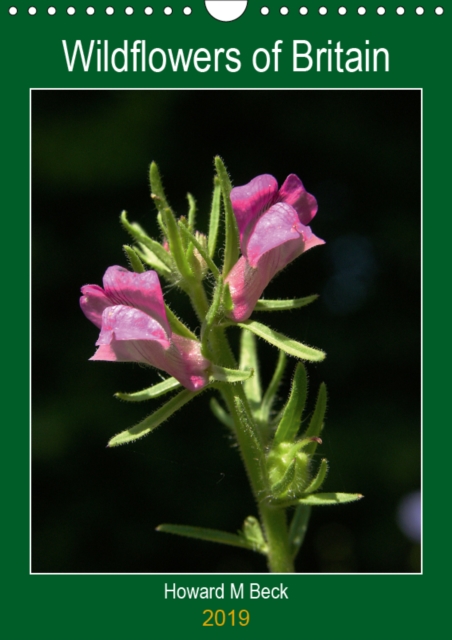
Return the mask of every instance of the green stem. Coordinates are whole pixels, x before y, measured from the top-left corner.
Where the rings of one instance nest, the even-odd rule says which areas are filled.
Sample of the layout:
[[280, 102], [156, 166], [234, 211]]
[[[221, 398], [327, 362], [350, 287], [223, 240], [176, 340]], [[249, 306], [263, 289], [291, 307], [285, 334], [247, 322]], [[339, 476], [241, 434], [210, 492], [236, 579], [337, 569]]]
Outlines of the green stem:
[[184, 285], [184, 289], [190, 298], [192, 305], [201, 324], [203, 323], [209, 309], [209, 303], [203, 284], [192, 278], [186, 278]]
[[[221, 391], [235, 425], [236, 436], [244, 463], [259, 510], [260, 516], [268, 547], [268, 562], [270, 571], [280, 573], [294, 572], [292, 557], [288, 534], [285, 510], [269, 506], [267, 499], [269, 491], [269, 486], [266, 468], [265, 451], [260, 433], [254, 421], [242, 384], [221, 384]], [[213, 350], [223, 366], [235, 367], [235, 362], [227, 340], [222, 329], [216, 328], [212, 331], [211, 338]]]

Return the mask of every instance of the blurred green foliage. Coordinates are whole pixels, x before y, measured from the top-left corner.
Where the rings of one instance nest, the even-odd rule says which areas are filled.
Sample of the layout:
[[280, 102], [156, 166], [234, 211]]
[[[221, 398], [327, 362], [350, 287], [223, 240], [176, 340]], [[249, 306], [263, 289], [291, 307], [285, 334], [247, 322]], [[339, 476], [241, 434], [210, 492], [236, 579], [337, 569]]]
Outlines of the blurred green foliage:
[[[276, 329], [327, 351], [326, 362], [309, 366], [311, 412], [319, 382], [326, 380], [330, 400], [324, 437], [317, 455], [330, 459], [331, 469], [324, 490], [364, 493], [365, 499], [357, 504], [315, 510], [297, 568], [304, 572], [418, 572], [420, 550], [397, 527], [396, 510], [401, 497], [420, 486], [420, 96], [416, 91], [139, 91], [32, 91], [32, 225], [33, 383], [32, 568], [39, 572], [257, 572], [266, 570], [263, 558], [245, 551], [154, 532], [158, 523], [169, 522], [236, 531], [255, 509], [234, 442], [209, 412], [207, 396], [202, 396], [141, 442], [107, 451], [108, 438], [148, 415], [160, 402], [132, 405], [113, 399], [114, 392], [139, 390], [159, 380], [158, 373], [138, 365], [89, 362], [99, 331], [86, 320], [78, 306], [80, 285], [100, 282], [109, 265], [128, 265], [121, 246], [129, 241], [118, 221], [122, 210], [158, 238], [155, 212], [149, 197], [148, 166], [153, 159], [159, 164], [170, 201], [179, 214], [187, 211], [186, 192], [191, 191], [199, 203], [198, 228], [206, 232], [213, 176], [213, 157], [222, 155], [237, 186], [262, 173], [272, 173], [281, 183], [289, 173], [297, 173], [320, 204], [312, 229], [328, 243], [302, 256], [270, 284], [266, 297], [299, 297], [319, 292], [321, 300], [301, 310], [270, 315], [255, 314]], [[197, 330], [196, 318], [181, 294], [170, 288], [164, 293], [174, 308]], [[274, 349], [260, 342], [263, 377], [268, 383], [277, 355]], [[281, 389], [282, 401], [289, 391], [290, 370]]]

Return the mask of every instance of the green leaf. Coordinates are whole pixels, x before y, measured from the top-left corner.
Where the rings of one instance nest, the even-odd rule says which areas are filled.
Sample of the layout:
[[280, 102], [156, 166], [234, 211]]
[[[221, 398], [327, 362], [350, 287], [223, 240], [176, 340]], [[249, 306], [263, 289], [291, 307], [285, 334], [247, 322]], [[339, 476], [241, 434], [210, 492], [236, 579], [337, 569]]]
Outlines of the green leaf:
[[189, 280], [193, 275], [186, 256], [180, 233], [180, 227], [177, 223], [173, 213], [169, 208], [164, 208], [161, 213], [168, 233], [167, 237], [170, 249], [171, 256], [172, 256], [182, 277]]
[[295, 558], [304, 540], [308, 525], [311, 512], [311, 508], [309, 505], [299, 504], [296, 508], [289, 529], [289, 543], [292, 555], [292, 558]]
[[253, 550], [266, 554], [268, 550], [260, 524], [258, 520], [254, 516], [250, 516], [245, 519], [243, 527], [243, 536]]
[[277, 364], [271, 381], [263, 397], [260, 415], [260, 420], [266, 424], [269, 420], [270, 414], [282, 377], [284, 373], [287, 359], [286, 355], [283, 351], [279, 351]]
[[172, 274], [171, 270], [156, 257], [154, 253], [147, 248], [143, 243], [139, 243], [139, 247], [133, 247], [136, 253], [142, 262], [146, 264], [156, 271], [161, 275], [169, 279], [171, 279]]
[[357, 501], [365, 497], [361, 494], [337, 493], [318, 493], [314, 494], [311, 494], [301, 498], [297, 502], [301, 504], [313, 506], [322, 506], [340, 504]]
[[274, 437], [274, 445], [284, 442], [290, 442], [296, 437], [301, 421], [302, 414], [305, 406], [307, 394], [307, 375], [306, 370], [303, 364], [299, 363], [296, 368], [292, 384], [291, 392], [288, 400], [284, 408], [281, 419]]
[[149, 177], [150, 177], [151, 195], [154, 201], [159, 212], [165, 209], [170, 209], [170, 206], [167, 200], [163, 187], [159, 170], [157, 164], [153, 161], [150, 166]]
[[187, 193], [187, 197], [189, 205], [188, 220], [189, 229], [194, 233], [196, 221], [196, 202], [192, 194], [188, 193]]
[[123, 248], [126, 254], [132, 268], [136, 273], [143, 273], [145, 270], [138, 255], [135, 250], [131, 247], [127, 245], [123, 245]]
[[[319, 436], [323, 428], [325, 415], [327, 404], [327, 390], [326, 385], [322, 382], [319, 388], [315, 409], [306, 432], [303, 434], [303, 438]], [[315, 442], [306, 449], [307, 453], [311, 454], [315, 453], [317, 446]]]
[[216, 418], [226, 426], [234, 431], [235, 427], [234, 422], [230, 414], [225, 411], [216, 398], [211, 398], [210, 403], [210, 407], [212, 412]]
[[184, 337], [194, 340], [198, 340], [197, 336], [177, 317], [169, 307], [169, 306], [165, 304], [165, 308], [167, 316], [168, 321], [173, 332]]
[[202, 354], [210, 360], [212, 356], [209, 345], [209, 336], [218, 314], [220, 307], [222, 297], [223, 283], [221, 276], [214, 290], [212, 302], [208, 310], [203, 323], [201, 333]]
[[202, 257], [205, 261], [208, 267], [213, 274], [216, 279], [219, 279], [220, 273], [217, 267], [196, 237], [187, 227], [180, 225], [180, 230], [182, 231], [182, 235], [186, 237], [194, 246], [198, 251]]
[[316, 294], [298, 299], [282, 300], [271, 300], [261, 299], [257, 302], [254, 311], [281, 311], [297, 309], [307, 305], [315, 301], [319, 296]]
[[156, 411], [138, 424], [118, 434], [111, 439], [107, 446], [112, 447], [131, 442], [148, 434], [169, 418], [174, 413], [191, 400], [201, 391], [193, 392], [184, 390], [163, 405]]
[[276, 498], [286, 491], [295, 478], [296, 463], [296, 459], [295, 457], [287, 468], [281, 480], [277, 483], [271, 487], [271, 491], [272, 495]]
[[322, 459], [319, 468], [318, 472], [315, 477], [303, 492], [306, 494], [312, 493], [316, 491], [320, 488], [324, 481], [328, 470], [328, 463], [326, 459]]
[[256, 321], [248, 320], [241, 323], [237, 323], [237, 325], [254, 333], [274, 346], [290, 355], [303, 360], [318, 362], [324, 359], [326, 354], [322, 351], [315, 349], [291, 339]]
[[241, 334], [240, 353], [240, 361], [239, 368], [242, 370], [254, 370], [254, 375], [244, 383], [244, 390], [253, 411], [260, 410], [262, 399], [262, 392], [259, 371], [259, 364], [257, 355], [256, 340], [254, 334], [248, 331], [242, 330]]
[[232, 383], [242, 382], [252, 377], [254, 373], [254, 370], [243, 371], [236, 369], [230, 369], [226, 368], [216, 365], [212, 365], [211, 368], [212, 375], [212, 379], [216, 381]]
[[120, 221], [128, 233], [138, 242], [148, 249], [167, 270], [169, 274], [173, 266], [173, 261], [171, 257], [161, 244], [150, 238], [138, 224], [129, 222], [127, 218], [127, 212], [123, 211], [120, 217]]
[[169, 392], [181, 386], [181, 385], [175, 378], [171, 377], [162, 382], [140, 391], [132, 393], [126, 393], [118, 392], [114, 396], [122, 400], [133, 402], [138, 402], [145, 401], [156, 398]]
[[226, 168], [221, 158], [217, 155], [215, 162], [216, 169], [221, 188], [225, 213], [225, 228], [226, 236], [224, 257], [223, 270], [224, 279], [238, 260], [239, 254], [239, 236], [238, 229], [230, 198], [230, 194], [232, 187]]
[[230, 291], [229, 283], [224, 284], [223, 293], [223, 302], [224, 310], [226, 314], [231, 312], [233, 309], [233, 303]]
[[219, 178], [215, 175], [214, 182], [214, 187], [209, 221], [208, 242], [208, 253], [213, 259], [215, 252], [217, 241], [219, 224], [221, 199], [221, 186]]
[[244, 538], [242, 535], [233, 534], [218, 530], [199, 527], [181, 525], [163, 524], [158, 526], [156, 530], [159, 531], [178, 535], [217, 543], [226, 544], [238, 547], [254, 550], [252, 543]]

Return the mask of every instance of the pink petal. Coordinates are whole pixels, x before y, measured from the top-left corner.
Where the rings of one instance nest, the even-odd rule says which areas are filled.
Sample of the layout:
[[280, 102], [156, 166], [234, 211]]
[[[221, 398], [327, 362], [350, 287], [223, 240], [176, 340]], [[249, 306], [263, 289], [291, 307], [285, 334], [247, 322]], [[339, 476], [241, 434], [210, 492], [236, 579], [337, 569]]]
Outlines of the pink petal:
[[119, 266], [112, 266], [107, 269], [103, 279], [104, 289], [107, 296], [117, 305], [123, 305], [141, 310], [156, 320], [165, 331], [167, 336], [171, 336], [171, 330], [167, 319], [163, 296], [159, 279], [157, 273], [151, 270], [140, 273], [131, 272]]
[[[275, 248], [288, 242], [296, 240], [301, 241], [302, 248], [304, 244], [303, 233], [305, 228], [300, 222], [297, 213], [294, 208], [285, 203], [277, 203], [271, 207], [260, 217], [248, 239], [248, 241], [245, 254], [251, 266], [255, 268], [262, 255]], [[287, 262], [279, 267], [283, 268]]]
[[243, 253], [244, 249], [243, 242], [246, 242], [246, 236], [249, 228], [264, 210], [270, 206], [277, 196], [278, 186], [276, 179], [272, 176], [267, 174], [263, 174], [253, 179], [247, 185], [232, 188], [230, 196], [240, 235], [240, 240]]
[[251, 267], [245, 257], [242, 256], [234, 266], [228, 275], [226, 281], [229, 285], [231, 296], [234, 306], [232, 311], [230, 317], [237, 322], [243, 321], [249, 318], [258, 300], [269, 281], [266, 276], [265, 270], [261, 270]]
[[113, 303], [108, 297], [100, 286], [96, 285], [86, 285], [81, 288], [82, 296], [80, 299], [80, 305], [82, 310], [86, 317], [98, 327], [100, 328], [102, 324], [102, 314], [105, 309]]
[[155, 319], [138, 309], [122, 305], [115, 305], [105, 309], [102, 316], [102, 328], [96, 345], [110, 344], [114, 338], [118, 341], [141, 340], [158, 342], [165, 349], [169, 348], [170, 342], [164, 329]]
[[208, 383], [208, 376], [207, 371], [210, 364], [201, 354], [201, 345], [197, 342], [174, 334], [171, 344], [167, 339], [163, 331], [156, 329], [156, 321], [140, 311], [122, 306], [108, 308], [104, 313], [102, 330], [97, 343], [99, 347], [91, 360], [100, 360], [126, 362], [141, 362], [165, 371], [177, 379], [185, 387], [193, 391], [201, 388]]
[[294, 174], [290, 174], [285, 181], [279, 190], [278, 200], [286, 203], [292, 206], [297, 211], [300, 221], [307, 226], [317, 213], [318, 206], [315, 197], [306, 191], [301, 180]]

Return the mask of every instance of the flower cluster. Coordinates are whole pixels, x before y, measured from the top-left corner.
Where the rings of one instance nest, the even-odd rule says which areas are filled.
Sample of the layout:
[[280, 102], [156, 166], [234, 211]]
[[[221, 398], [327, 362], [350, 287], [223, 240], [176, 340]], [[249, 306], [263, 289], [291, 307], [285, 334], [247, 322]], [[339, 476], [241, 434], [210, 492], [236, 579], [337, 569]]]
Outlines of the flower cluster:
[[[136, 274], [118, 266], [107, 268], [103, 281], [104, 289], [97, 285], [87, 285], [82, 288], [81, 307], [87, 318], [101, 329], [97, 344], [98, 348], [91, 360], [128, 361], [145, 363], [167, 372], [192, 392], [207, 385], [210, 362], [203, 355], [200, 342], [178, 334], [170, 328], [158, 274], [153, 269]], [[270, 175], [259, 175], [246, 185], [233, 188], [230, 193], [230, 199], [238, 227], [241, 255], [227, 276], [225, 282], [229, 287], [232, 306], [228, 314], [233, 321], [241, 322], [249, 318], [260, 296], [272, 278], [290, 262], [307, 250], [324, 242], [312, 233], [309, 224], [317, 212], [317, 200], [306, 191], [300, 179], [291, 173], [279, 189], [276, 179]], [[205, 242], [200, 244], [200, 234], [193, 235], [195, 245], [194, 254], [205, 270], [206, 264], [198, 250], [205, 252]], [[172, 250], [165, 238], [162, 245], [166, 253]], [[182, 239], [177, 236], [176, 248], [183, 245]]]

